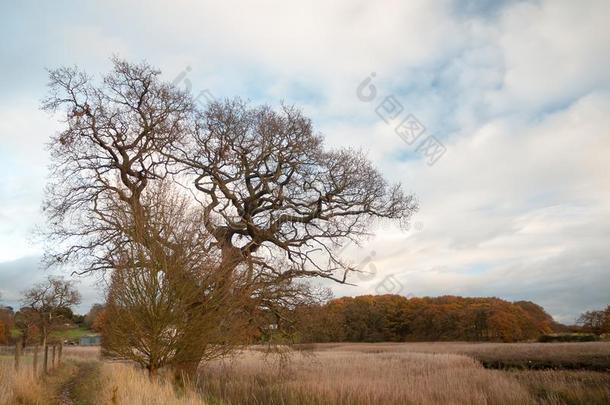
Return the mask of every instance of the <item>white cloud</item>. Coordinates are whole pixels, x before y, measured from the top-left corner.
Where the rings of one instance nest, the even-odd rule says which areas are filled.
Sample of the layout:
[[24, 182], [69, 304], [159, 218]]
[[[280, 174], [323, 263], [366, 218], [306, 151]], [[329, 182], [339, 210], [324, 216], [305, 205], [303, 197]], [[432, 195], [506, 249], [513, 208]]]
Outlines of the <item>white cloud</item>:
[[[468, 294], [509, 296], [514, 299], [525, 298], [543, 302], [550, 311], [567, 319], [576, 315], [577, 309], [567, 307], [566, 300], [592, 306], [601, 299], [608, 286], [606, 281], [610, 258], [606, 251], [610, 240], [610, 164], [606, 158], [610, 151], [610, 96], [606, 93], [595, 93], [577, 101], [567, 109], [552, 114], [535, 123], [512, 124], [505, 120], [491, 121], [470, 136], [462, 136], [447, 145], [449, 152], [432, 169], [419, 161], [396, 165], [397, 172], [406, 173], [420, 200], [422, 208], [415, 220], [423, 222], [424, 228], [408, 239], [395, 237], [393, 241], [381, 238], [371, 241], [365, 252], [376, 251], [378, 259], [375, 264], [380, 270], [380, 276], [398, 273], [407, 290], [416, 294]], [[589, 289], [588, 300], [581, 297], [583, 289]], [[400, 254], [378, 253], [400, 250]]]
[[583, 2], [563, 1], [546, 1], [539, 4], [521, 3], [506, 11], [500, 26], [501, 33], [500, 43], [506, 63], [506, 73], [504, 83], [499, 95], [491, 98], [496, 104], [505, 108], [516, 110], [547, 105], [562, 104], [569, 98], [582, 95], [602, 85], [607, 87], [610, 83], [608, 68], [610, 64], [610, 31], [607, 27], [609, 4], [604, 1], [587, 1]]
[[36, 245], [33, 235], [34, 228], [43, 221], [40, 210], [48, 160], [44, 145], [57, 126], [53, 123], [50, 123], [48, 117], [38, 109], [37, 99], [26, 102], [10, 103], [0, 99], [0, 139], [2, 147], [0, 154], [0, 262], [17, 259], [21, 257], [39, 253], [40, 249]]
[[[5, 91], [0, 98], [0, 155], [5, 158], [0, 175], [0, 261], [32, 253], [24, 243], [40, 199], [45, 160], [42, 143], [57, 126], [37, 110], [46, 79], [43, 68], [75, 63], [97, 75], [108, 69], [108, 56], [114, 52], [133, 60], [145, 59], [162, 68], [170, 80], [189, 65], [193, 93], [208, 87], [216, 97], [237, 95], [276, 105], [281, 99], [301, 105], [331, 145], [362, 147], [391, 180], [401, 181], [418, 195], [423, 210], [413, 219], [424, 227], [404, 235], [394, 229], [378, 231], [379, 235], [359, 249], [347, 250], [357, 263], [375, 250], [374, 264], [380, 275], [355, 287], [337, 287], [338, 294], [372, 292], [384, 275], [398, 274], [406, 291], [421, 294], [459, 293], [533, 299], [569, 322], [580, 310], [605, 305], [610, 258], [603, 248], [608, 244], [610, 185], [608, 154], [610, 150], [610, 33], [606, 21], [610, 8], [607, 1], [564, 1], [500, 2], [477, 8], [465, 1], [389, 1], [372, 2], [347, 0], [334, 2], [188, 2], [148, 2], [146, 9], [135, 3], [107, 2], [104, 6], [83, 4], [73, 8], [45, 5], [8, 9], [0, 33], [9, 40], [0, 45], [0, 83]], [[429, 167], [374, 112], [376, 103], [391, 93], [447, 146], [447, 152], [435, 166]], [[380, 98], [374, 103], [364, 104], [355, 97], [356, 85], [374, 70]]]

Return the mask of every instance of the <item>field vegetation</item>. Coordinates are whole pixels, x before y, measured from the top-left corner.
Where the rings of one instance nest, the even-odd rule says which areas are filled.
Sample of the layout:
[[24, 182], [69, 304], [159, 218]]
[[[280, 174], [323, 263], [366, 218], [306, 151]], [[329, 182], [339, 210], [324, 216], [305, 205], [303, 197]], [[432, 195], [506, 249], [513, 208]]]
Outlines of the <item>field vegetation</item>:
[[592, 370], [610, 372], [610, 342], [564, 343], [512, 343], [500, 344], [488, 342], [477, 343], [459, 342], [414, 342], [409, 344], [393, 343], [328, 344], [296, 345], [303, 350], [314, 351], [318, 352], [330, 350], [351, 351], [370, 353], [398, 353], [405, 352], [463, 354], [473, 358], [480, 362], [484, 367], [494, 369], [535, 369]]
[[[562, 364], [598, 364], [601, 358], [610, 371], [610, 342], [579, 343], [519, 344], [442, 342], [438, 343], [370, 343], [314, 344], [297, 346], [281, 355], [269, 353], [264, 346], [254, 346], [227, 357], [203, 364], [200, 368], [196, 379], [183, 386], [174, 385], [171, 373], [162, 372], [152, 380], [145, 372], [132, 363], [108, 361], [100, 358], [99, 348], [67, 347], [65, 365], [53, 371], [45, 379], [32, 377], [30, 361], [16, 374], [9, 356], [0, 357], [0, 404], [225, 404], [392, 404], [605, 404], [610, 402], [610, 372], [562, 369]], [[520, 366], [489, 369], [481, 359], [491, 359], [503, 362], [510, 358], [522, 361]], [[531, 361], [559, 365], [554, 368], [532, 369], [522, 365]]]
[[39, 365], [36, 375], [34, 375], [31, 356], [25, 355], [19, 371], [15, 371], [12, 358], [5, 355], [0, 357], [0, 405], [26, 404], [24, 405], [75, 404], [85, 405], [104, 404], [140, 405], [206, 404], [194, 390], [184, 390], [177, 392], [169, 380], [161, 379], [151, 381], [145, 372], [131, 364], [101, 361], [99, 347], [66, 347], [65, 363], [60, 367], [50, 370], [47, 376], [42, 375], [42, 366]]

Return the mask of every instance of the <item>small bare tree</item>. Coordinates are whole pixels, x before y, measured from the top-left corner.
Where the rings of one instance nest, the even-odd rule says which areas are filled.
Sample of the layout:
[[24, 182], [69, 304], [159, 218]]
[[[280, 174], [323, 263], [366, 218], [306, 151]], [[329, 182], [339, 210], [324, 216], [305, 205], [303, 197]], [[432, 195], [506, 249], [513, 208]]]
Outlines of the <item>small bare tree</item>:
[[44, 356], [43, 361], [43, 369], [45, 373], [48, 371], [48, 344], [49, 336], [56, 326], [64, 320], [62, 314], [67, 309], [80, 303], [81, 298], [79, 293], [74, 287], [73, 282], [62, 278], [49, 276], [46, 281], [38, 284], [23, 293], [22, 303], [23, 307], [27, 308], [31, 311], [36, 314], [38, 327], [40, 331]]
[[587, 311], [580, 315], [580, 316], [577, 320], [577, 324], [581, 326], [585, 331], [599, 335], [610, 332], [610, 305], [604, 310], [599, 310]]

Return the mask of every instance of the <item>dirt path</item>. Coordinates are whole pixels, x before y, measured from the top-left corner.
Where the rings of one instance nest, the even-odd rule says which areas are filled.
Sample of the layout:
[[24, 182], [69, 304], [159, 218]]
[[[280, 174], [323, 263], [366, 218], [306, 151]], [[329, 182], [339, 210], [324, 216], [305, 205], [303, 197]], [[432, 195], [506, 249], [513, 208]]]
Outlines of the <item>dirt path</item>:
[[64, 383], [59, 386], [56, 404], [61, 405], [86, 405], [98, 403], [97, 399], [101, 388], [101, 382], [99, 378], [99, 364], [95, 362], [74, 362], [76, 369], [68, 379]]
[[72, 390], [75, 383], [75, 379], [73, 378], [68, 381], [63, 385], [61, 387], [61, 391], [58, 400], [58, 405], [73, 405], [74, 401], [72, 400], [71, 395]]

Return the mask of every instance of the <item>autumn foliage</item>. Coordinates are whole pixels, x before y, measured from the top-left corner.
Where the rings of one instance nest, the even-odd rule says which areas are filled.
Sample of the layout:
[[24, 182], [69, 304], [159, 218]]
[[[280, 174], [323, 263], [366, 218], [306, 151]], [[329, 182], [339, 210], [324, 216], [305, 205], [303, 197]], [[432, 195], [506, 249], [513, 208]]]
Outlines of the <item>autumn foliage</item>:
[[13, 324], [12, 314], [8, 311], [0, 307], [0, 344], [6, 344], [10, 341], [11, 334], [10, 332]]
[[500, 341], [509, 342], [534, 339], [543, 334], [553, 332], [554, 320], [540, 306], [528, 301], [510, 302], [496, 298], [469, 298], [454, 296], [411, 298], [395, 295], [367, 295], [355, 297], [344, 297], [333, 300], [323, 305], [313, 305], [297, 308], [295, 312], [296, 325], [302, 342], [341, 342], [418, 341], [446, 341], [455, 340], [478, 341]]
[[6, 328], [1, 320], [0, 321], [0, 344], [5, 344], [7, 343], [6, 334]]

